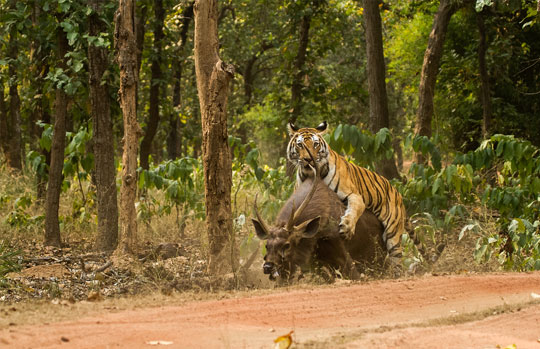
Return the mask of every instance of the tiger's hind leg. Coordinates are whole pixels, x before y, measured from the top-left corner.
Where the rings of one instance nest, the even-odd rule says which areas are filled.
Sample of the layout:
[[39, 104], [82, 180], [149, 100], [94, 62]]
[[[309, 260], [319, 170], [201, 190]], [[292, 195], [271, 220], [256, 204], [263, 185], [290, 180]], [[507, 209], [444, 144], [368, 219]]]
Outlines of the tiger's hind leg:
[[390, 230], [391, 226], [385, 226], [385, 230], [383, 234], [383, 240], [386, 246], [386, 249], [388, 253], [388, 258], [389, 266], [396, 277], [401, 275], [402, 269], [402, 263], [403, 251], [401, 243], [401, 238], [403, 233], [405, 233], [404, 224], [399, 224], [392, 226], [395, 229]]

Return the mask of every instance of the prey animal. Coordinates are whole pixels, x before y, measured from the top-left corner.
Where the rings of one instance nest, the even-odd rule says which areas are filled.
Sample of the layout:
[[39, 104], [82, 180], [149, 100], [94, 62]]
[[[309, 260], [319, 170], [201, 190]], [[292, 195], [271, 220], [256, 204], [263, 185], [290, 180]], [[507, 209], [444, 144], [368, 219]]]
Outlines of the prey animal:
[[[382, 237], [384, 231], [384, 227], [374, 214], [367, 210], [358, 220], [351, 239], [343, 239], [339, 232], [339, 222], [345, 211], [346, 207], [335, 192], [329, 189], [327, 185], [320, 180], [320, 176], [316, 175], [300, 183], [281, 209], [273, 225], [266, 224], [259, 214], [256, 201], [255, 206], [256, 219], [252, 219], [257, 235], [261, 239], [266, 241], [266, 254], [262, 272], [269, 274], [270, 280], [290, 281], [297, 272], [310, 270], [317, 266], [339, 271], [345, 278], [356, 279], [359, 275], [359, 266], [376, 263], [382, 264], [384, 254], [384, 245]], [[314, 160], [314, 173], [319, 171], [318, 165]]]

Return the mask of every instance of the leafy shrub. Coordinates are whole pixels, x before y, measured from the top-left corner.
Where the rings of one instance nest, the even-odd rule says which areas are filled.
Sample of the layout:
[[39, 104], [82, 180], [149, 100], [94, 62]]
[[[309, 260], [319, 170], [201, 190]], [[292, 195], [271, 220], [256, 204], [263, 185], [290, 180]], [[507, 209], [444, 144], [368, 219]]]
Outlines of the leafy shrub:
[[21, 268], [18, 257], [20, 255], [20, 251], [11, 249], [5, 244], [2, 242], [0, 242], [0, 281], [7, 273], [15, 271], [19, 271]]
[[540, 270], [540, 221], [537, 220], [532, 223], [527, 220], [518, 218], [512, 220], [508, 226], [507, 231], [503, 234], [496, 234], [485, 237], [480, 237], [476, 243], [475, 258], [478, 262], [488, 261], [494, 254], [505, 268], [505, 269], [523, 271], [536, 270]]
[[[428, 137], [410, 137], [405, 143], [430, 161], [426, 164], [411, 164], [407, 183], [393, 182], [402, 194], [409, 214], [416, 223], [415, 231], [428, 232], [433, 239], [435, 229], [442, 232], [456, 231], [456, 224], [465, 220], [471, 222], [461, 229], [460, 238], [468, 230], [475, 229], [474, 211], [469, 207], [484, 207], [496, 215], [498, 229], [504, 233], [480, 237], [478, 240], [475, 255], [477, 262], [487, 261], [494, 253], [507, 269], [530, 270], [540, 266], [538, 220], [540, 213], [540, 150], [528, 141], [505, 135], [495, 135], [483, 142], [476, 150], [465, 153], [457, 153], [453, 162], [444, 166], [437, 146]], [[385, 129], [374, 135], [359, 130], [353, 126], [340, 125], [328, 138], [331, 147], [335, 150], [352, 156], [365, 166], [372, 166], [377, 159], [383, 156], [390, 157], [392, 153], [390, 135]], [[414, 254], [410, 254], [411, 258], [410, 263], [416, 262]], [[404, 246], [410, 246], [405, 240]], [[427, 220], [429, 224], [421, 223]]]

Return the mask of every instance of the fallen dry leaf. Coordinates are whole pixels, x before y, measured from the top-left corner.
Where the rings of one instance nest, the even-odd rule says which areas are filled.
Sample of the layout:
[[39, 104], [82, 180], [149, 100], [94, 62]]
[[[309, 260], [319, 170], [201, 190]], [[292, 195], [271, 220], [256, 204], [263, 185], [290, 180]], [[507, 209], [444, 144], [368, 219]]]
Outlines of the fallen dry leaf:
[[294, 331], [292, 330], [287, 334], [279, 337], [274, 340], [275, 345], [273, 349], [287, 349], [292, 345], [293, 341], [291, 336]]

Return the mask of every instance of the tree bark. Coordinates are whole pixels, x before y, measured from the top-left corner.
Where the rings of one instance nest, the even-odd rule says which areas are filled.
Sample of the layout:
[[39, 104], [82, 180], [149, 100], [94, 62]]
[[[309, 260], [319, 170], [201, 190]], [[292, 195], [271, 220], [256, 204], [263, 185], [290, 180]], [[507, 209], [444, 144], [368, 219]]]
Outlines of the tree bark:
[[132, 253], [135, 249], [137, 238], [137, 226], [135, 205], [137, 184], [137, 159], [138, 141], [141, 131], [137, 121], [136, 106], [137, 84], [138, 78], [137, 45], [135, 29], [135, 0], [120, 0], [118, 10], [115, 16], [115, 44], [117, 52], [117, 59], [120, 71], [120, 86], [119, 90], [120, 106], [122, 110], [124, 127], [122, 169], [122, 183], [120, 194], [119, 224], [120, 226], [117, 253]]
[[234, 73], [234, 68], [230, 65], [225, 64], [218, 55], [218, 36], [217, 27], [218, 21], [217, 0], [197, 0], [194, 5], [195, 21], [195, 63], [203, 132], [202, 145], [204, 172], [206, 212], [206, 225], [208, 236], [210, 253], [209, 257], [208, 272], [212, 274], [221, 274], [236, 269], [236, 257], [234, 253], [234, 240], [232, 224], [231, 199], [232, 174], [231, 153], [228, 145], [227, 122], [227, 115], [228, 87]]
[[[48, 184], [46, 196], [45, 229], [45, 246], [61, 246], [61, 240], [59, 222], [59, 207], [61, 188], [63, 178], [62, 173], [64, 161], [64, 155], [68, 98], [63, 88], [57, 86], [56, 90], [54, 123], [51, 150], [51, 159]], [[57, 40], [58, 44], [57, 53], [58, 67], [64, 70], [67, 70], [67, 60], [66, 55], [69, 47], [66, 34], [63, 29], [59, 26], [57, 30]]]
[[488, 138], [490, 133], [492, 121], [492, 107], [490, 93], [490, 87], [489, 76], [486, 61], [487, 42], [486, 37], [486, 33], [484, 21], [484, 14], [481, 12], [477, 14], [477, 25], [479, 33], [478, 60], [478, 64], [481, 83], [480, 89], [483, 112], [482, 134], [483, 138]]
[[[8, 138], [6, 144], [7, 148], [5, 153], [6, 157], [7, 166], [14, 170], [21, 171], [22, 169], [22, 145], [21, 130], [20, 99], [18, 91], [17, 64], [18, 53], [17, 32], [17, 27], [13, 24], [10, 34], [8, 44], [8, 57], [10, 58], [8, 70], [8, 74], [10, 78], [9, 87], [9, 112], [7, 122], [8, 130], [7, 134]], [[15, 8], [15, 1], [11, 1], [10, 6], [11, 8]]]
[[[390, 128], [387, 94], [385, 79], [385, 68], [382, 37], [382, 27], [379, 9], [380, 0], [364, 0], [364, 10], [367, 56], [367, 67], [369, 98], [370, 114], [370, 129], [374, 134], [383, 128]], [[395, 162], [393, 158], [380, 160], [377, 164], [377, 171], [388, 179], [395, 178], [400, 178]]]
[[[103, 80], [103, 76], [109, 65], [108, 50], [104, 47], [98, 47], [89, 43], [88, 51], [89, 71], [90, 105], [93, 122], [93, 143], [95, 159], [95, 179], [98, 211], [97, 215], [98, 223], [98, 233], [96, 243], [96, 249], [100, 251], [111, 251], [117, 247], [118, 239], [118, 210], [116, 180], [116, 171], [114, 161], [114, 153], [113, 130], [110, 108], [110, 101], [108, 91], [109, 85]], [[89, 0], [88, 5], [93, 11], [89, 18], [89, 34], [94, 37], [108, 30], [100, 17], [106, 0]]]
[[[424, 136], [431, 137], [432, 133], [432, 129], [431, 124], [434, 111], [434, 90], [440, 62], [443, 52], [443, 47], [447, 30], [451, 18], [457, 7], [452, 5], [452, 0], [441, 0], [436, 14], [435, 15], [432, 27], [424, 57], [420, 80], [419, 91], [419, 105], [416, 117], [415, 136]], [[424, 164], [426, 160], [421, 153], [415, 153], [415, 162]]]
[[140, 164], [143, 169], [149, 169], [149, 157], [151, 152], [152, 142], [156, 134], [160, 119], [159, 108], [162, 73], [161, 67], [162, 61], [162, 41], [164, 36], [163, 31], [164, 19], [165, 13], [162, 0], [154, 0], [154, 11], [155, 16], [153, 34], [154, 32], [154, 55], [152, 56], [151, 71], [149, 105], [149, 115], [145, 134], [141, 142], [140, 153]]
[[301, 19], [299, 30], [299, 45], [294, 64], [294, 75], [291, 88], [291, 109], [292, 109], [290, 121], [295, 124], [302, 111], [302, 91], [303, 85], [302, 81], [305, 75], [304, 69], [307, 55], [307, 49], [309, 42], [309, 31], [311, 23], [311, 16], [306, 14]]

